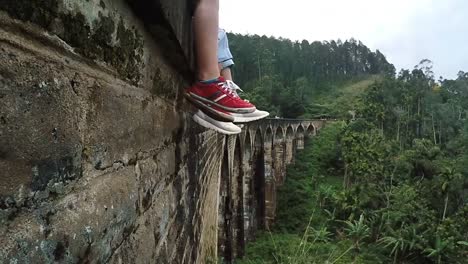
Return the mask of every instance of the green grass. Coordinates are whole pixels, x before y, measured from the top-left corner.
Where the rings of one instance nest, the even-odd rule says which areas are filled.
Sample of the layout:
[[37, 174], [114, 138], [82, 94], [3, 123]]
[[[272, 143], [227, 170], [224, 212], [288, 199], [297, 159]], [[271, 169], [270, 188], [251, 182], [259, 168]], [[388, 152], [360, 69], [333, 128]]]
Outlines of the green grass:
[[312, 100], [311, 105], [308, 110], [310, 117], [314, 117], [327, 116], [339, 118], [347, 118], [351, 117], [348, 111], [356, 110], [359, 103], [358, 98], [373, 84], [377, 81], [382, 79], [383, 77], [379, 75], [372, 75], [364, 79], [349, 81], [343, 84], [333, 85], [326, 89], [321, 93], [315, 95]]

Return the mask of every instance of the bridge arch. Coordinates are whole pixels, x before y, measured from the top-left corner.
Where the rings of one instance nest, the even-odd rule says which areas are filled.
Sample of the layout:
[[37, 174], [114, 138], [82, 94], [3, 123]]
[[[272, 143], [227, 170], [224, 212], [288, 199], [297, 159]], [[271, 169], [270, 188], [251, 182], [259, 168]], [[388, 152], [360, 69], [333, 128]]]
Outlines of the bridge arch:
[[284, 176], [283, 173], [283, 169], [285, 161], [284, 138], [283, 128], [280, 126], [276, 129], [275, 136], [273, 142], [273, 153], [272, 151], [273, 159], [273, 177], [275, 178], [275, 182], [276, 186], [281, 185], [283, 181]]
[[264, 228], [265, 210], [265, 197], [264, 193], [265, 185], [265, 173], [264, 150], [264, 142], [262, 136], [261, 130], [257, 128], [255, 135], [254, 149], [252, 166], [253, 168], [253, 182], [252, 180], [254, 196], [253, 197], [253, 215], [254, 217], [252, 223], [252, 235], [255, 235], [256, 231]]
[[260, 128], [258, 128], [255, 133], [254, 144], [255, 152], [259, 152], [257, 154], [260, 152], [263, 152], [264, 142], [262, 135], [262, 133]]
[[313, 123], [310, 123], [308, 127], [307, 126], [307, 131], [306, 135], [309, 137], [315, 136], [316, 134], [316, 129]]
[[273, 132], [271, 127], [267, 127], [265, 134], [264, 141], [265, 141], [265, 145], [270, 144], [272, 144], [273, 136]]
[[300, 150], [304, 149], [304, 141], [305, 133], [304, 129], [302, 125], [299, 125], [296, 131], [296, 137], [295, 135], [296, 141], [296, 149]]
[[232, 236], [230, 220], [232, 216], [232, 209], [231, 202], [232, 198], [231, 193], [231, 177], [229, 169], [229, 155], [227, 146], [225, 146], [223, 152], [220, 174], [220, 183], [218, 203], [218, 254], [222, 259], [229, 260], [233, 259], [232, 244]]
[[231, 179], [233, 180], [231, 188], [232, 198], [231, 196], [232, 212], [231, 230], [232, 234], [231, 255], [234, 259], [239, 256], [243, 256], [244, 252], [245, 245], [244, 236], [245, 238], [244, 229], [244, 193], [243, 195], [244, 185], [243, 160], [242, 150], [241, 137], [237, 136], [235, 140], [232, 168], [231, 170], [232, 174]]
[[294, 131], [292, 127], [292, 126], [289, 125], [286, 130], [286, 138], [288, 139], [292, 139], [294, 136]]
[[283, 141], [284, 139], [284, 135], [283, 128], [280, 126], [278, 126], [275, 131], [273, 138], [274, 143]]
[[285, 149], [285, 162], [286, 164], [290, 164], [293, 162], [294, 156], [294, 131], [291, 125], [289, 125], [286, 130]]
[[247, 131], [245, 137], [243, 151], [243, 160], [245, 165], [250, 165], [247, 163], [250, 163], [252, 154], [252, 141], [251, 136], [249, 131]]
[[244, 231], [248, 236], [244, 237], [244, 241], [247, 240], [251, 229], [253, 220], [251, 219], [253, 215], [253, 202], [252, 202], [254, 195], [253, 176], [252, 159], [253, 161], [252, 144], [252, 138], [249, 130], [247, 130], [244, 141], [243, 160], [243, 197], [244, 217], [243, 221], [244, 225]]

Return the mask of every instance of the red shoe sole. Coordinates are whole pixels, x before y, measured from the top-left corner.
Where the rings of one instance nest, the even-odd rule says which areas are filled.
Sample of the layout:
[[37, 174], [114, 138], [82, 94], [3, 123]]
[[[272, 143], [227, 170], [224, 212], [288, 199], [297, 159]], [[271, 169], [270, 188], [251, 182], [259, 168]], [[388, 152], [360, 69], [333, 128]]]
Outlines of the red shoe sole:
[[191, 99], [196, 100], [200, 102], [201, 103], [210, 104], [214, 105], [219, 108], [229, 112], [243, 114], [251, 113], [255, 112], [256, 108], [255, 107], [245, 108], [230, 108], [212, 101], [200, 96], [193, 94], [187, 93], [193, 98]]

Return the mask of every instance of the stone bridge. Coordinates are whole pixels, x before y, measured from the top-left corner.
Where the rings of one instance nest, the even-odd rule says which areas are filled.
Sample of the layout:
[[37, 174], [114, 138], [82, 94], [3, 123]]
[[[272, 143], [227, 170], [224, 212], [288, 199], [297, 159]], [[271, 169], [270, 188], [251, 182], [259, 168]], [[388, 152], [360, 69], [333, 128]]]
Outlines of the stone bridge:
[[325, 121], [317, 120], [268, 119], [246, 126], [240, 136], [234, 137], [228, 137], [221, 165], [220, 181], [219, 185], [220, 189], [218, 205], [218, 250], [219, 256], [227, 260], [243, 255], [245, 243], [255, 238], [256, 231], [260, 229], [267, 230], [275, 219], [276, 203], [276, 190], [284, 183], [286, 175], [286, 166], [294, 162], [294, 156], [297, 150], [303, 149], [305, 139], [314, 136], [323, 125]]
[[305, 137], [314, 136], [325, 121], [269, 119], [245, 126], [241, 135], [228, 137], [201, 128], [191, 121], [192, 110], [182, 97], [183, 88], [188, 86], [192, 78], [190, 1], [180, 0], [72, 0], [14, 1], [2, 0], [0, 6], [0, 263], [215, 263], [219, 257], [228, 261], [243, 254], [246, 241], [253, 239], [257, 230], [268, 228], [275, 219], [276, 189], [284, 183], [286, 165], [294, 161], [295, 150], [303, 148]]

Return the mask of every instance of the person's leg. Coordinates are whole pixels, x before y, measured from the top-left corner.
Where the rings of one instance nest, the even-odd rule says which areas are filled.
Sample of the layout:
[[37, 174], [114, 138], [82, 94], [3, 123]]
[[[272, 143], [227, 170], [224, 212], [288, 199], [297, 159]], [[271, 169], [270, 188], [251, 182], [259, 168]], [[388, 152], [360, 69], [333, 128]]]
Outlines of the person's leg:
[[221, 68], [220, 73], [222, 77], [223, 77], [227, 80], [233, 81], [233, 79], [231, 69], [230, 67], [222, 69], [220, 64], [220, 70]]
[[232, 76], [231, 68], [223, 68], [225, 69], [221, 69], [221, 76], [225, 77], [223, 78], [230, 81], [233, 81]]
[[[244, 100], [240, 99], [235, 91], [230, 89], [230, 83], [220, 76], [220, 71], [218, 63], [222, 64], [223, 69], [233, 65], [232, 56], [229, 51], [226, 34], [223, 30], [218, 30], [218, 9], [211, 9], [218, 4], [218, 0], [202, 0], [194, 13], [199, 17], [194, 17], [196, 53], [197, 53], [199, 81], [194, 84], [191, 88], [187, 89], [186, 98], [211, 117], [224, 122], [233, 121], [232, 113], [253, 113], [256, 109], [254, 105]], [[211, 13], [216, 13], [215, 20], [211, 19], [213, 14]], [[216, 27], [213, 33], [212, 24], [215, 24]], [[219, 61], [219, 56], [224, 59]], [[207, 31], [204, 27], [208, 27]]]
[[226, 33], [224, 29], [219, 29], [218, 32], [218, 49], [217, 53], [218, 57], [218, 65], [221, 75], [227, 80], [233, 81], [231, 70], [230, 68], [234, 65], [233, 57], [230, 50], [228, 38]]
[[217, 36], [219, 21], [219, 0], [200, 0], [195, 10], [193, 21], [195, 42], [195, 49], [197, 64], [197, 76], [199, 80], [210, 80], [219, 77], [219, 73], [217, 56], [217, 52], [218, 41]]
[[192, 86], [186, 89], [185, 97], [200, 110], [194, 115], [194, 120], [201, 125], [208, 128], [214, 128], [223, 133], [237, 133], [241, 131], [233, 124], [226, 124], [223, 122], [231, 122], [235, 120], [232, 113], [251, 113], [256, 110], [255, 106], [247, 101], [240, 99], [235, 92], [230, 91], [229, 84], [224, 78], [220, 77], [220, 70], [218, 64], [218, 39], [219, 9], [219, 0], [200, 0], [195, 10], [193, 20], [198, 79]]

